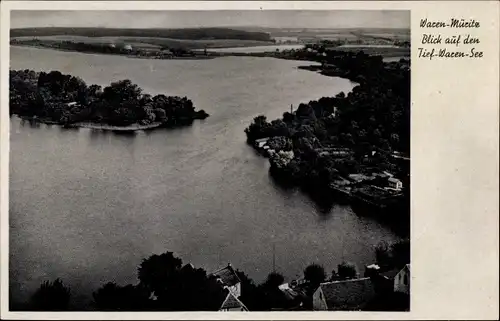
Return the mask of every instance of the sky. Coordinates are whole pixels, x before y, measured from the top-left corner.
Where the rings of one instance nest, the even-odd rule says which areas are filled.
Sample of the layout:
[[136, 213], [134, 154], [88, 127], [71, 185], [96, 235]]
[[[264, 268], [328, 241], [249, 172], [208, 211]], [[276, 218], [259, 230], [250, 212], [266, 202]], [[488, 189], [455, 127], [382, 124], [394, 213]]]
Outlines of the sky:
[[24, 10], [22, 11], [11, 11], [11, 28], [38, 27], [81, 27], [136, 28], [178, 28], [201, 27], [246, 27], [247, 26], [273, 28], [410, 28], [410, 11], [370, 10], [324, 10], [320, 11], [304, 10], [243, 10], [221, 11], [30, 11]]

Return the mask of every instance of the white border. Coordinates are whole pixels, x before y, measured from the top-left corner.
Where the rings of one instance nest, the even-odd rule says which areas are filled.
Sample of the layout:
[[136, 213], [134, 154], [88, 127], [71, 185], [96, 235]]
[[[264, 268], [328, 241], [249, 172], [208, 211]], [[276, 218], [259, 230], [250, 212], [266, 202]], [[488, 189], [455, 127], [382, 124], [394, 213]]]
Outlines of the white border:
[[[369, 320], [382, 319], [498, 319], [498, 79], [499, 35], [498, 28], [499, 4], [495, 1], [392, 2], [386, 1], [319, 2], [209, 1], [136, 2], [102, 1], [97, 2], [35, 1], [28, 2], [2, 1], [1, 6], [1, 54], [1, 124], [0, 128], [2, 148], [1, 159], [1, 255], [1, 317], [12, 319], [113, 319], [127, 320], [136, 319], [239, 319], [243, 320], [260, 319], [323, 319]], [[9, 10], [22, 10], [262, 10], [412, 10], [412, 251], [412, 309], [410, 313], [326, 312], [236, 312], [214, 313], [201, 312], [177, 313], [104, 313], [100, 312], [70, 313], [34, 313], [8, 312], [8, 187], [8, 174], [9, 120], [7, 108], [8, 102], [9, 30], [10, 20]], [[480, 17], [483, 26], [480, 32], [487, 57], [476, 66], [483, 74], [479, 77], [462, 62], [431, 63], [417, 59], [415, 49], [418, 45], [418, 19], [426, 17], [448, 19], [454, 15], [465, 17]], [[458, 164], [457, 156], [449, 146], [432, 144], [433, 136], [424, 134], [429, 131], [438, 138], [450, 135], [450, 144], [457, 143], [456, 149], [471, 149], [473, 141], [465, 141], [467, 137], [482, 138], [483, 150], [474, 149], [477, 157], [463, 160], [465, 167], [457, 166], [453, 176], [444, 168]], [[455, 185], [456, 181], [478, 191], [466, 200]], [[467, 94], [477, 98], [478, 105], [470, 106], [470, 113], [461, 112]], [[469, 167], [474, 167], [482, 182], [471, 180]], [[460, 203], [457, 207], [446, 206], [436, 193], [448, 201]], [[463, 133], [449, 122], [471, 124], [462, 127]], [[472, 214], [469, 202], [478, 202]], [[452, 81], [463, 76], [463, 82]], [[432, 96], [438, 91], [443, 96]], [[450, 80], [455, 88], [449, 88]], [[439, 224], [450, 224], [445, 228]], [[451, 103], [456, 109], [448, 108]], [[439, 243], [443, 248], [435, 247]], [[446, 157], [446, 162], [440, 163]]]

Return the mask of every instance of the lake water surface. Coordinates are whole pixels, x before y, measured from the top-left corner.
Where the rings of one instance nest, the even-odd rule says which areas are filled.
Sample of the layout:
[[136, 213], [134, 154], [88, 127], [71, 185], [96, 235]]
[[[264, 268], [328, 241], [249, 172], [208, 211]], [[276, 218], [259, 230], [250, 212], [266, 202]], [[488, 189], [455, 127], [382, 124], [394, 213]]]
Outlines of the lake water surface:
[[260, 283], [272, 269], [272, 247], [276, 247], [276, 269], [289, 280], [301, 274], [304, 267], [313, 262], [322, 263], [328, 272], [344, 259], [355, 262], [360, 268], [374, 259], [373, 246], [382, 240], [392, 241], [398, 238], [391, 231], [373, 220], [358, 217], [347, 206], [336, 206], [328, 213], [322, 213], [309, 198], [297, 191], [284, 191], [274, 184], [268, 173], [268, 162], [245, 143], [244, 128], [260, 113], [271, 119], [279, 117], [293, 105], [351, 89], [354, 85], [346, 79], [326, 77], [296, 67], [305, 63], [268, 58], [227, 57], [210, 60], [153, 60], [11, 47], [11, 69], [57, 70], [79, 76], [87, 82], [105, 85], [120, 79], [129, 79], [141, 86], [145, 92], [188, 96], [198, 109], [204, 109], [212, 116], [187, 128], [155, 131], [126, 136], [85, 129], [67, 130], [57, 126], [33, 125], [13, 117], [10, 123], [10, 288], [12, 301], [23, 301], [45, 280], [60, 278], [70, 286], [78, 304], [89, 300], [91, 292], [108, 280], [123, 284], [136, 282], [136, 270], [142, 259], [152, 254], [172, 251], [184, 260], [211, 271], [230, 262]]

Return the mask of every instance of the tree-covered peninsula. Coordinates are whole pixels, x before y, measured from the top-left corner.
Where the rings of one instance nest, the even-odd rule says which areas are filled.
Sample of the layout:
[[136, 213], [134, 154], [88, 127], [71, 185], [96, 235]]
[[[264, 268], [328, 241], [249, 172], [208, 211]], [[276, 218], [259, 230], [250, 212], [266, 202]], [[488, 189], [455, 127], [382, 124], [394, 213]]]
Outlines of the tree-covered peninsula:
[[345, 196], [349, 200], [371, 205], [371, 209], [395, 209], [401, 224], [407, 227], [409, 215], [409, 163], [410, 141], [410, 71], [407, 62], [384, 63], [381, 56], [370, 56], [361, 52], [355, 53], [330, 50], [313, 52], [305, 51], [296, 54], [307, 55], [308, 60], [321, 62], [321, 66], [315, 66], [316, 70], [326, 75], [345, 77], [360, 84], [347, 94], [341, 93], [333, 97], [324, 97], [306, 104], [300, 104], [295, 111], [283, 113], [283, 117], [269, 122], [264, 115], [257, 116], [246, 130], [248, 142], [269, 156], [273, 176], [293, 185], [301, 186], [314, 197], [322, 201], [331, 201], [337, 196]]
[[124, 129], [128, 130], [143, 129], [165, 126], [175, 126], [191, 124], [194, 119], [203, 119], [209, 116], [204, 110], [196, 111], [191, 100], [184, 97], [144, 94], [141, 88], [129, 80], [123, 80], [115, 82], [104, 88], [98, 85], [87, 85], [82, 79], [56, 71], [47, 72], [37, 72], [30, 70], [10, 70], [10, 114], [47, 123], [69, 126], [93, 126], [103, 129]]

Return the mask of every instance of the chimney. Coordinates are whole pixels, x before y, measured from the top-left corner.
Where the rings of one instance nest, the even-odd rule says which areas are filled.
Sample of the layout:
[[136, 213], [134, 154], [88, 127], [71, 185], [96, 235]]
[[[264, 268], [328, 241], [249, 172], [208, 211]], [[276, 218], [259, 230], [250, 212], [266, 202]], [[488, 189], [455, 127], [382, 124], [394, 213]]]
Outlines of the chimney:
[[370, 264], [372, 265], [365, 266], [365, 272], [364, 276], [367, 277], [374, 277], [378, 275], [380, 268], [379, 266], [375, 264]]

